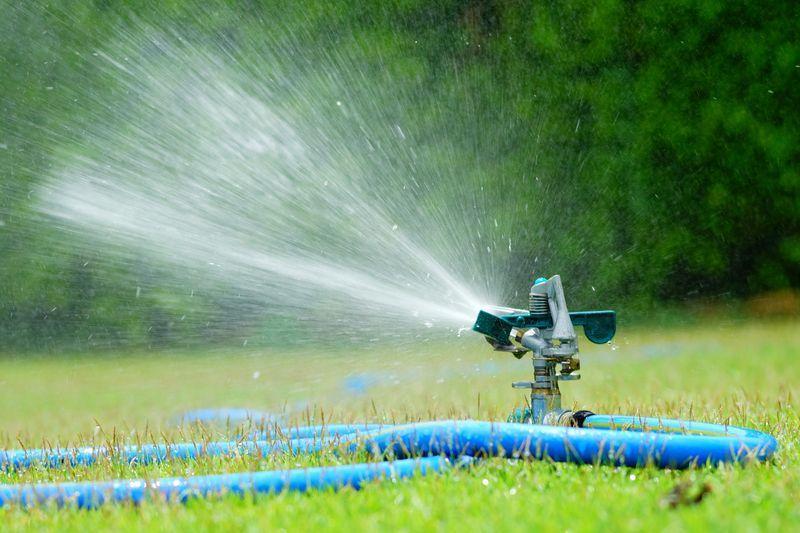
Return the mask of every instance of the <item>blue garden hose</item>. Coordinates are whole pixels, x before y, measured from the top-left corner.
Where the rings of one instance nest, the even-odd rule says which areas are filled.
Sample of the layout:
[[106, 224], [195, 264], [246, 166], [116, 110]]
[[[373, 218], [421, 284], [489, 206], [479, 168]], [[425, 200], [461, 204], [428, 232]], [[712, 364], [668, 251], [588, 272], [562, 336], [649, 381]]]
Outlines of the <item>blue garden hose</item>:
[[281, 417], [267, 412], [242, 408], [207, 408], [193, 410], [183, 413], [175, 422], [179, 424], [198, 423], [225, 423], [232, 425], [247, 422], [276, 423], [281, 421]]
[[450, 461], [442, 456], [424, 458], [330, 467], [215, 475], [163, 478], [155, 480], [138, 479], [109, 481], [0, 486], [0, 506], [12, 504], [28, 507], [39, 504], [51, 504], [89, 509], [113, 502], [143, 503], [149, 496], [157, 495], [166, 500], [184, 502], [191, 498], [225, 494], [274, 493], [285, 491], [296, 491], [303, 492], [314, 489], [336, 489], [344, 487], [358, 489], [365, 483], [373, 480], [407, 478], [417, 473], [421, 475], [442, 471], [450, 466]]
[[339, 454], [368, 452], [378, 459], [393, 459], [375, 463], [316, 468], [172, 478], [22, 485], [0, 485], [0, 507], [12, 504], [28, 506], [45, 502], [90, 509], [108, 502], [141, 502], [151, 493], [178, 500], [228, 493], [238, 494], [349, 487], [358, 489], [367, 481], [389, 477], [401, 478], [442, 471], [452, 464], [469, 463], [473, 458], [492, 457], [543, 459], [559, 462], [622, 465], [633, 467], [685, 468], [697, 465], [769, 460], [777, 448], [777, 440], [768, 434], [745, 428], [677, 420], [604, 415], [586, 416], [582, 428], [474, 421], [441, 421], [391, 426], [368, 424], [276, 428], [278, 436], [273, 432], [254, 435], [253, 440], [194, 443], [58, 450], [39, 449], [0, 451], [0, 467], [9, 470], [24, 469], [36, 465], [52, 468], [92, 464], [102, 458], [140, 464], [212, 456], [267, 455], [277, 453], [311, 453], [333, 448]]

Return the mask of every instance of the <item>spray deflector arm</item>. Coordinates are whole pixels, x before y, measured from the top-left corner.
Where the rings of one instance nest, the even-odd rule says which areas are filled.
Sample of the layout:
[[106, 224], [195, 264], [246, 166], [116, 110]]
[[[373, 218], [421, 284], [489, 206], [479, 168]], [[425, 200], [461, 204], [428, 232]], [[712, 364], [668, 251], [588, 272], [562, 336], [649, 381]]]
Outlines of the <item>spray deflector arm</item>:
[[565, 342], [574, 342], [576, 337], [572, 321], [567, 307], [560, 275], [555, 275], [547, 280], [538, 280], [530, 289], [531, 306], [530, 310], [532, 314], [540, 314], [539, 310], [544, 304], [548, 308], [549, 314], [552, 318], [553, 322], [552, 328], [548, 328], [550, 337]]
[[[506, 308], [488, 308], [480, 311], [472, 330], [482, 334], [496, 341], [502, 345], [508, 344], [512, 329], [525, 329], [529, 328], [550, 329], [554, 326], [552, 316], [534, 316], [529, 311]], [[614, 337], [616, 330], [616, 313], [612, 310], [599, 310], [597, 311], [586, 311], [570, 312], [569, 316], [574, 326], [583, 326], [585, 336], [592, 342], [596, 344], [608, 343]]]

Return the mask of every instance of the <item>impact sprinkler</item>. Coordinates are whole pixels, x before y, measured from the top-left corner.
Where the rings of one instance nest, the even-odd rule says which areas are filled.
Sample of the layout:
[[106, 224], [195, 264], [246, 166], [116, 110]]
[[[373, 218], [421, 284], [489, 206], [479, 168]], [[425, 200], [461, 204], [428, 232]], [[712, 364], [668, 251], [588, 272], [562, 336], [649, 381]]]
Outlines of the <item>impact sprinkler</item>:
[[516, 409], [509, 418], [509, 422], [519, 422], [550, 425], [579, 425], [590, 412], [565, 410], [561, 408], [561, 395], [558, 381], [579, 380], [580, 361], [578, 357], [578, 342], [574, 326], [583, 326], [586, 337], [593, 343], [600, 344], [609, 342], [616, 332], [616, 313], [611, 310], [568, 312], [560, 275], [549, 278], [537, 278], [530, 290], [529, 310], [498, 307], [492, 307], [481, 310], [472, 329], [483, 334], [495, 350], [509, 352], [521, 359], [529, 350], [532, 354], [534, 380], [512, 383], [513, 388], [531, 389], [530, 408]]

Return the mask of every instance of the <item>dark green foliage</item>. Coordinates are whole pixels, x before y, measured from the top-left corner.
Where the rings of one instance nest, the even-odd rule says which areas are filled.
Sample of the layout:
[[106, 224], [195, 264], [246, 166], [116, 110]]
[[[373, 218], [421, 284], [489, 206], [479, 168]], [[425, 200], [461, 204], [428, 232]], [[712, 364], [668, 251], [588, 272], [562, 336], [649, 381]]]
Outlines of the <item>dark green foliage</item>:
[[[88, 338], [153, 344], [181, 337], [205, 339], [237, 335], [208, 309], [230, 308], [236, 303], [189, 299], [191, 287], [166, 293], [158, 289], [158, 275], [139, 265], [114, 265], [77, 253], [46, 253], [60, 237], [43, 226], [31, 209], [30, 194], [48, 166], [54, 138], [79, 138], [82, 117], [75, 115], [65, 93], [47, 87], [81, 83], [98, 90], [105, 82], [82, 63], [78, 52], [102, 47], [132, 17], [172, 23], [188, 35], [212, 38], [235, 51], [238, 39], [276, 28], [292, 28], [298, 45], [339, 48], [341, 57], [351, 52], [368, 77], [387, 73], [403, 81], [397, 109], [385, 108], [387, 116], [410, 107], [417, 130], [412, 133], [430, 167], [459, 159], [475, 171], [463, 179], [504, 191], [520, 225], [502, 229], [530, 247], [512, 252], [514, 258], [546, 273], [561, 272], [575, 286], [577, 298], [587, 305], [619, 306], [720, 295], [746, 296], [773, 289], [800, 286], [800, 16], [794, 2], [755, 3], [708, 0], [580, 0], [545, 2], [425, 0], [349, 2], [251, 2], [233, 8], [222, 2], [69, 2], [70, 7], [3, 2], [0, 39], [0, 345], [85, 343]], [[427, 185], [431, 202], [466, 201], [433, 182]], [[542, 197], [555, 204], [532, 213]], [[188, 312], [194, 316], [182, 330], [179, 324]], [[524, 285], [522, 275], [508, 286]]]

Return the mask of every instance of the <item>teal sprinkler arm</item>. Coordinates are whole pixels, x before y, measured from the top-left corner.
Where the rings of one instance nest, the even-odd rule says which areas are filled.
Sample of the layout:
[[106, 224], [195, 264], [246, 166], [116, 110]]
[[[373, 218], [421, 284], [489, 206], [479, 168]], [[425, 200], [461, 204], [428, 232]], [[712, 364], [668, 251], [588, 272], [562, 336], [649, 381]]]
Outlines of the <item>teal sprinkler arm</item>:
[[533, 355], [534, 380], [530, 382], [514, 382], [513, 388], [531, 388], [531, 410], [517, 410], [509, 417], [509, 421], [551, 425], [576, 425], [576, 412], [562, 409], [559, 381], [575, 380], [580, 379], [579, 371], [578, 344], [574, 326], [583, 326], [586, 337], [591, 341], [598, 344], [609, 342], [614, 336], [616, 329], [616, 313], [612, 310], [573, 312], [568, 311], [560, 276], [556, 275], [548, 279], [539, 277], [531, 287], [529, 310], [495, 307], [481, 310], [472, 329], [486, 336], [487, 341], [497, 350], [510, 352], [519, 359], [530, 350]]

